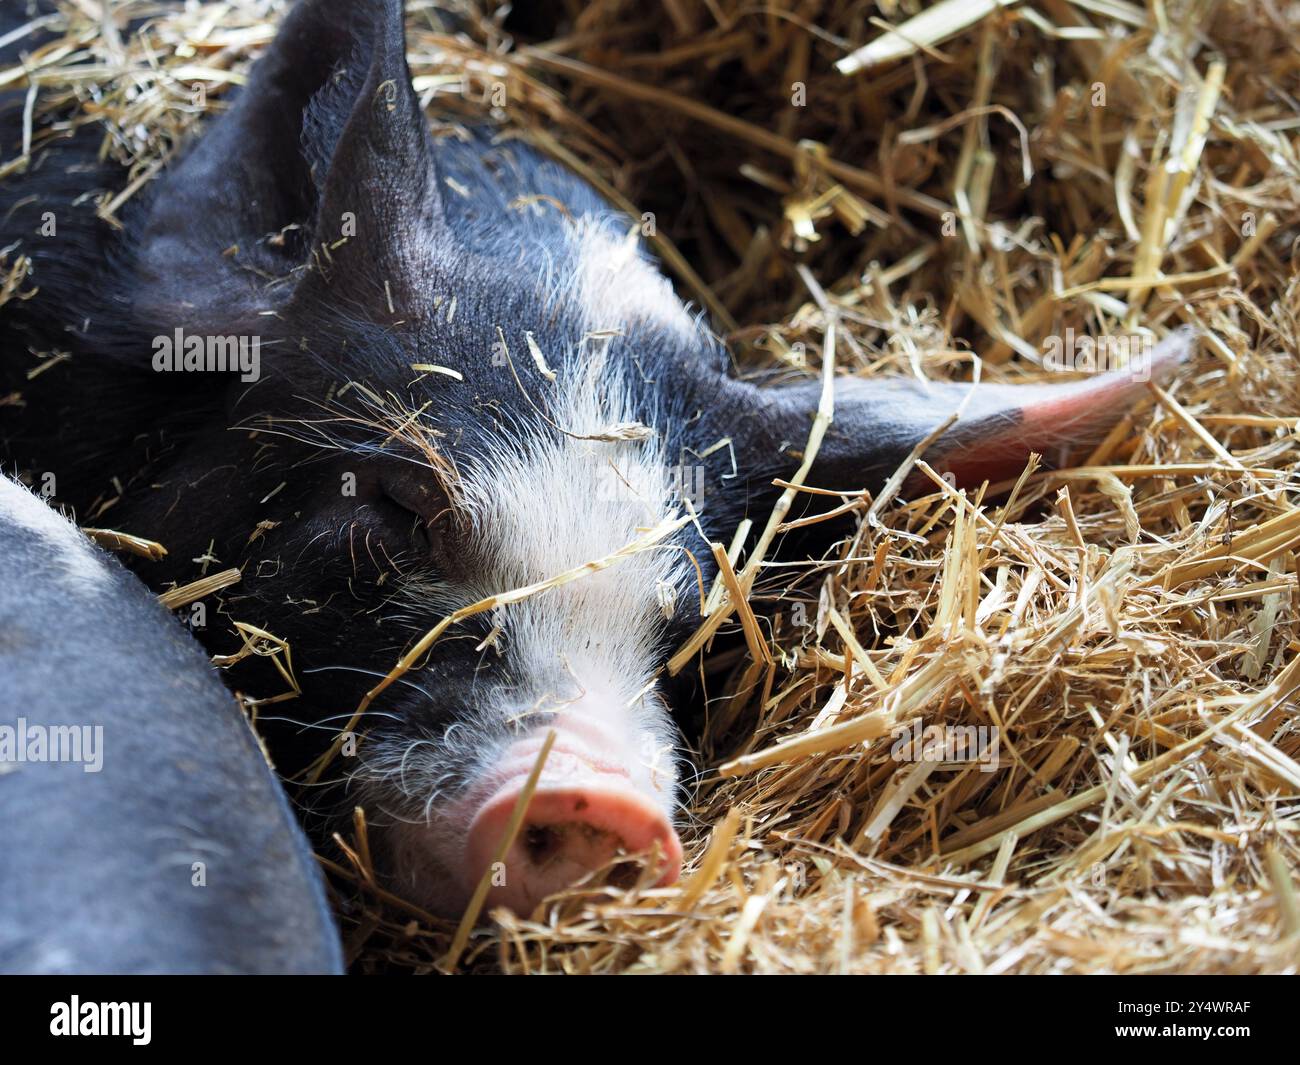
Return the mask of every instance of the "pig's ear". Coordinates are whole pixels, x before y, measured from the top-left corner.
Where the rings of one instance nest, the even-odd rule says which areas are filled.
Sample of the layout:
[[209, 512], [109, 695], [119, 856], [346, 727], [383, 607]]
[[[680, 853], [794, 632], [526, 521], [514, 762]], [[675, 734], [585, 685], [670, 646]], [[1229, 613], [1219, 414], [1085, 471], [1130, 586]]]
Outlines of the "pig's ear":
[[186, 324], [192, 329], [255, 330], [258, 316], [286, 304], [312, 259], [335, 254], [332, 246], [354, 228], [368, 250], [384, 243], [380, 230], [409, 215], [412, 197], [407, 191], [426, 181], [429, 170], [427, 137], [405, 63], [402, 0], [301, 0], [290, 12], [229, 112], [202, 131], [193, 149], [162, 180], [150, 204], [137, 251], [137, 314], [160, 325]]
[[[1097, 442], [1146, 390], [1147, 381], [1165, 381], [1194, 348], [1195, 331], [1182, 328], [1130, 361], [1130, 367], [1058, 384], [1022, 385], [933, 383], [926, 385], [906, 379], [841, 378], [836, 381], [834, 415], [807, 481], [808, 485], [847, 492], [877, 491], [914, 449], [957, 411], [960, 418], [924, 452], [924, 459], [940, 473], [951, 473], [962, 487], [1007, 480], [1020, 474], [1031, 451], [1053, 464], [1080, 447]], [[751, 495], [771, 469], [774, 453], [785, 444], [785, 477], [796, 467], [820, 400], [820, 383], [810, 382], [784, 388], [759, 389], [739, 384], [731, 397], [743, 410], [740, 455], [748, 460]]]
[[406, 59], [401, 0], [374, 4], [376, 26], [366, 67], [352, 71], [331, 91], [316, 98], [309, 112], [309, 124], [316, 130], [312, 171], [319, 195], [309, 273], [305, 278], [299, 297], [346, 304], [381, 317], [399, 316], [428, 275], [432, 246], [444, 225], [428, 125], [413, 88]]

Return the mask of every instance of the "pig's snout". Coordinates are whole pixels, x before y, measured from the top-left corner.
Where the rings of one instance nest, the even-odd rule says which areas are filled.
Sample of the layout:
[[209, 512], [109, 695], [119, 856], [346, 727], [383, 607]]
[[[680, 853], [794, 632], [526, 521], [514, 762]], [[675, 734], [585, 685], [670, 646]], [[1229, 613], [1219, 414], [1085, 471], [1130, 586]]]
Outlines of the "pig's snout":
[[655, 853], [660, 884], [672, 883], [679, 875], [683, 848], [666, 812], [617, 751], [594, 749], [590, 742], [580, 742], [562, 733], [552, 748], [521, 825], [505, 857], [495, 864], [514, 809], [543, 743], [532, 739], [515, 744], [506, 757], [512, 776], [480, 807], [469, 828], [465, 869], [472, 889], [489, 870], [492, 883], [486, 906], [505, 906], [524, 916], [544, 898], [570, 886], [588, 874], [609, 865], [620, 854]]

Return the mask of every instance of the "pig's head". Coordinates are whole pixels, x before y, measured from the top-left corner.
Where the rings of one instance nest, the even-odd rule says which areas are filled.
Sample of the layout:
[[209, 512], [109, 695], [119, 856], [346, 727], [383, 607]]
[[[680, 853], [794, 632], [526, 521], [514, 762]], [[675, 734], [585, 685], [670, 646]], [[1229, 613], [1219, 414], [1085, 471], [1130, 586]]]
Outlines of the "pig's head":
[[[158, 185], [134, 244], [134, 316], [159, 336], [259, 338], [260, 379], [195, 375], [191, 392], [200, 427], [153, 473], [150, 497], [131, 517], [132, 531], [161, 538], [171, 550], [173, 580], [195, 579], [200, 557], [244, 569], [241, 583], [226, 594], [222, 612], [288, 639], [304, 690], [300, 700], [263, 711], [294, 719], [316, 754], [346, 725], [361, 696], [439, 621], [460, 608], [608, 560], [612, 562], [450, 626], [410, 672], [376, 698], [359, 725], [356, 752], [334, 760], [350, 789], [338, 808], [367, 807], [376, 857], [397, 891], [436, 910], [455, 911], [488, 865], [549, 729], [557, 738], [492, 897], [522, 910], [622, 852], [656, 852], [662, 878], [675, 877], [682, 854], [673, 824], [678, 775], [674, 728], [659, 685], [668, 649], [699, 620], [701, 585], [715, 575], [704, 539], [725, 539], [747, 511], [762, 523], [773, 495], [771, 480], [795, 469], [819, 398], [816, 382], [765, 389], [727, 376], [725, 353], [641, 252], [630, 224], [572, 174], [516, 141], [429, 123], [408, 76], [400, 1], [303, 0], [234, 105]], [[872, 385], [844, 382], [813, 482], [847, 491], [876, 486], [966, 393], [960, 388]], [[978, 389], [941, 457], [985, 476], [1098, 421], [1102, 397], [1115, 409], [1131, 383], [1111, 379], [1063, 390]], [[622, 551], [689, 508], [699, 517], [653, 544]], [[208, 642], [228, 651], [229, 627], [210, 622]]]

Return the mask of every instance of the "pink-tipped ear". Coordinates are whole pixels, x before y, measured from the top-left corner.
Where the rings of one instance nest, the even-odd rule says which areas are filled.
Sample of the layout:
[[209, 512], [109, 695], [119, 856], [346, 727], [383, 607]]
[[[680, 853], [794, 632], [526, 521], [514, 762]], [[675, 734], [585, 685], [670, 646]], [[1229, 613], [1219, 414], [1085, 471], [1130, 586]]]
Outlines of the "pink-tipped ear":
[[1050, 463], [1057, 463], [1080, 448], [1098, 442], [1140, 396], [1148, 393], [1148, 382], [1165, 383], [1195, 349], [1196, 331], [1183, 327], [1146, 350], [1138, 346], [1124, 367], [1056, 384], [968, 386], [971, 398], [962, 420], [930, 449], [927, 459], [940, 473], [951, 473], [960, 485], [1000, 482], [1019, 475], [1030, 452], [1042, 455]]
[[[927, 449], [924, 458], [940, 472], [952, 472], [961, 484], [997, 483], [1016, 477], [1033, 451], [1053, 462], [1072, 450], [1098, 441], [1147, 390], [1148, 381], [1166, 381], [1195, 348], [1196, 332], [1182, 328], [1144, 352], [1141, 346], [1125, 368], [1050, 384], [1020, 385], [919, 382], [909, 378], [837, 378], [834, 416], [806, 482], [810, 485], [844, 492], [877, 491], [917, 446], [956, 413], [959, 418]], [[761, 388], [744, 382], [726, 381], [714, 410], [734, 437], [740, 475], [732, 483], [743, 487], [752, 506], [775, 478], [787, 477], [798, 466], [822, 389], [816, 380], [807, 380], [792, 386]]]

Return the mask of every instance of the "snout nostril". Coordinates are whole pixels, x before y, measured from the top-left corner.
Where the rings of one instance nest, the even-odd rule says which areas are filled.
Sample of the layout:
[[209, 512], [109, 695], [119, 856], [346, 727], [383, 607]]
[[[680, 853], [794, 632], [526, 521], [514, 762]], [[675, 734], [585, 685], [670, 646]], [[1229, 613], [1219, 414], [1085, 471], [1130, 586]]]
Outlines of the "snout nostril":
[[627, 890], [635, 886], [644, 873], [641, 866], [635, 862], [629, 861], [622, 861], [613, 865], [606, 879], [607, 883], [616, 889]]
[[556, 824], [529, 824], [522, 833], [522, 847], [532, 865], [541, 868], [561, 858], [572, 858], [580, 852], [590, 853], [607, 850], [611, 853], [623, 842], [604, 830], [583, 822], [565, 822]]
[[[529, 803], [525, 819], [503, 857], [499, 857], [518, 794], [505, 787], [479, 811], [469, 829], [466, 853], [467, 885], [476, 886], [486, 871], [492, 871], [491, 905], [505, 905], [521, 914], [528, 914], [544, 899], [597, 874], [602, 885], [631, 889], [657, 873], [658, 883], [670, 883], [678, 874], [682, 855], [680, 842], [665, 814], [643, 793], [628, 786], [626, 780], [597, 780], [574, 787], [553, 787], [537, 790]], [[644, 855], [653, 852], [659, 856], [648, 866]]]
[[523, 848], [531, 863], [536, 866], [545, 864], [559, 853], [564, 846], [559, 825], [534, 825], [526, 826], [523, 835]]

